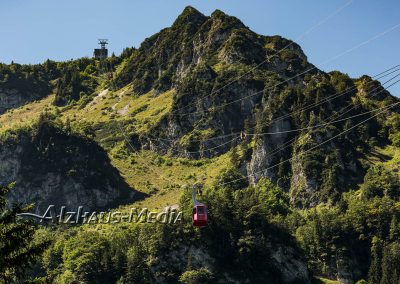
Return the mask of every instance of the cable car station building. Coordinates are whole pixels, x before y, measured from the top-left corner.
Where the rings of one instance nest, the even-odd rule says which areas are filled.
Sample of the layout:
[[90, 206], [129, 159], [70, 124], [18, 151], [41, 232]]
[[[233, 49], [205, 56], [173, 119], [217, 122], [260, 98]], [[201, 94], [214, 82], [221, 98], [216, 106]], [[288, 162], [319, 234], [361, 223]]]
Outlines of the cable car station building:
[[100, 60], [104, 59], [108, 57], [108, 48], [107, 50], [106, 46], [108, 43], [108, 39], [99, 39], [99, 46], [100, 44], [101, 48], [94, 49], [94, 58], [98, 60]]

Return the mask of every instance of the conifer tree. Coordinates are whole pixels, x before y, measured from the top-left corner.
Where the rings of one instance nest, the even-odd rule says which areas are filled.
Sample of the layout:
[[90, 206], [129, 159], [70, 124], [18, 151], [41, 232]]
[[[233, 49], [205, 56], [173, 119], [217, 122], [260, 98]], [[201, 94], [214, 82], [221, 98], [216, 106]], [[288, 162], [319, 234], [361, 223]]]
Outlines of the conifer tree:
[[230, 157], [232, 165], [233, 164], [236, 168], [239, 165], [240, 161], [240, 157], [237, 151], [237, 148], [235, 147], [233, 147], [231, 153]]
[[126, 270], [125, 279], [126, 283], [147, 283], [151, 282], [151, 273], [149, 268], [146, 263], [146, 255], [143, 249], [141, 244], [137, 244], [136, 246], [130, 248], [127, 255], [127, 266]]
[[371, 254], [371, 263], [369, 268], [368, 277], [368, 282], [372, 284], [380, 283], [381, 277], [381, 242], [377, 237], [373, 237], [372, 241]]
[[23, 207], [18, 205], [8, 208], [5, 195], [12, 187], [11, 185], [6, 187], [0, 185], [0, 283], [13, 283], [18, 282], [18, 279], [22, 277], [25, 270], [29, 265], [33, 263], [49, 244], [45, 242], [38, 244], [33, 244], [32, 241], [35, 231], [35, 227], [26, 220], [17, 220], [17, 214], [25, 212], [32, 208], [28, 206]]
[[389, 234], [390, 240], [399, 240], [400, 238], [400, 229], [398, 221], [396, 216], [394, 214], [391, 221]]
[[383, 248], [381, 270], [382, 272], [380, 284], [390, 284], [395, 282], [392, 282], [391, 259], [390, 246], [386, 244], [385, 244]]

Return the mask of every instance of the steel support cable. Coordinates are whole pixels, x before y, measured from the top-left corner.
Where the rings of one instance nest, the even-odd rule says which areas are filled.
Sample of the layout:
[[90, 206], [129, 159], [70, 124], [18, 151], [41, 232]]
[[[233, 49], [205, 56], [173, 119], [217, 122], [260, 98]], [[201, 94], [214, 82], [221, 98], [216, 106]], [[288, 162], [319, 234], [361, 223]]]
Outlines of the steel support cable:
[[[371, 111], [366, 112], [342, 119], [332, 121], [319, 124], [314, 126], [308, 127], [299, 128], [285, 131], [270, 132], [256, 133], [243, 133], [244, 135], [251, 136], [256, 136], [275, 135], [295, 132], [313, 129], [318, 128], [339, 122], [356, 117], [370, 113]], [[187, 154], [192, 154], [203, 153], [209, 151], [211, 151], [226, 145], [236, 140], [240, 137], [241, 132], [232, 134], [237, 136], [233, 138], [233, 139], [210, 148], [198, 151], [183, 151], [175, 150], [174, 152], [182, 153]], [[141, 136], [152, 141], [156, 141], [161, 142], [164, 146], [168, 145], [162, 141], [166, 139], [155, 138], [143, 135]], [[381, 85], [384, 85], [396, 78], [400, 75], [399, 73]], [[373, 92], [381, 88], [379, 85], [369, 92]], [[199, 141], [203, 142], [210, 141], [207, 139], [205, 140], [191, 140], [192, 142]], [[347, 105], [344, 109], [350, 107], [356, 107], [351, 105]], [[233, 136], [231, 135], [225, 135], [224, 137]], [[170, 141], [176, 141], [174, 140], [167, 140]], [[392, 86], [391, 84], [388, 88]], [[341, 112], [343, 110], [343, 109], [339, 111]], [[383, 89], [382, 91], [387, 89]], [[372, 83], [374, 82], [369, 82]], [[269, 122], [270, 123], [273, 121]]]
[[[270, 123], [282, 120], [302, 111], [321, 105], [326, 102], [330, 102], [333, 100], [351, 92], [358, 89], [356, 86], [352, 86], [341, 92], [337, 92], [327, 97], [322, 100], [300, 108], [295, 111], [289, 113], [275, 118], [267, 122]], [[395, 66], [390, 68], [378, 74], [371, 77], [372, 79], [377, 80], [381, 79], [393, 73], [400, 71], [400, 68], [393, 71], [392, 70], [400, 66], [399, 64]], [[214, 140], [232, 136], [239, 135], [243, 132], [233, 132], [235, 133], [226, 134], [213, 137], [206, 139], [202, 139], [190, 140], [193, 142], [201, 142]], [[165, 141], [174, 141], [177, 139], [156, 138], [152, 138]], [[397, 75], [389, 80], [381, 84], [383, 85], [395, 78]], [[373, 81], [372, 82], [368, 82], [368, 84], [372, 84], [376, 82]], [[254, 127], [248, 130], [252, 130], [256, 127]]]
[[[400, 24], [398, 24], [370, 38], [363, 42], [362, 42], [343, 52], [338, 54], [319, 64], [321, 66], [325, 65], [363, 46], [379, 38], [396, 29], [400, 27]], [[211, 111], [222, 108], [235, 103], [248, 99], [264, 92], [264, 90], [262, 90], [252, 94], [236, 100], [222, 104], [211, 109]], [[304, 71], [293, 76], [273, 86], [275, 87], [279, 86], [305, 74], [318, 68], [314, 66]], [[210, 110], [203, 110], [201, 111], [196, 111], [188, 113], [176, 114], [182, 117], [190, 115], [210, 112]], [[175, 113], [178, 111], [176, 110], [171, 113]], [[203, 99], [208, 97], [206, 95]]]
[[[250, 70], [239, 76], [235, 79], [229, 82], [223, 86], [214, 91], [213, 91], [208, 95], [206, 97], [199, 99], [202, 100], [211, 96], [216, 93], [237, 81], [258, 68], [267, 62], [272, 58], [280, 54], [280, 53], [288, 48], [294, 44], [294, 41], [291, 41], [291, 42], [271, 55], [267, 56], [267, 58], [260, 63], [250, 69]], [[294, 40], [297, 41], [302, 39], [318, 27], [329, 20], [331, 18], [335, 16], [340, 13], [343, 9], [350, 5], [353, 1], [354, 0], [350, 0], [345, 4], [326, 17], [310, 28], [296, 39]], [[188, 105], [178, 109], [172, 112], [173, 113], [179, 112], [181, 110], [195, 104], [196, 103], [192, 103]]]
[[[285, 149], [286, 149], [296, 141], [296, 137], [295, 137], [290, 140], [282, 145], [279, 146], [265, 154], [266, 155], [274, 155], [274, 154], [284, 150]], [[356, 108], [361, 104], [359, 102], [358, 104], [351, 106], [353, 105], [349, 105], [343, 108], [338, 112], [340, 112], [345, 111], [338, 116], [336, 118], [332, 117], [331, 122], [333, 119], [337, 119], [341, 117], [352, 110]], [[370, 97], [372, 98], [384, 91], [387, 89], [384, 89], [374, 94]], [[395, 82], [386, 88], [389, 88], [394, 85], [398, 83], [400, 81], [397, 81]], [[311, 134], [311, 130], [306, 134], [309, 135]]]
[[325, 140], [317, 145], [312, 147], [301, 153], [297, 155], [294, 155], [290, 158], [275, 164], [260, 171], [254, 173], [245, 177], [236, 179], [231, 181], [217, 184], [216, 186], [221, 186], [233, 183], [244, 179], [248, 179], [251, 176], [253, 176], [260, 173], [263, 173], [280, 165], [303, 155], [310, 152], [340, 136], [363, 124], [372, 119], [376, 117], [385, 111], [395, 106], [400, 104], [400, 102], [396, 103], [392, 104], [379, 109], [379, 110], [383, 110], [374, 115], [353, 126], [326, 140]]

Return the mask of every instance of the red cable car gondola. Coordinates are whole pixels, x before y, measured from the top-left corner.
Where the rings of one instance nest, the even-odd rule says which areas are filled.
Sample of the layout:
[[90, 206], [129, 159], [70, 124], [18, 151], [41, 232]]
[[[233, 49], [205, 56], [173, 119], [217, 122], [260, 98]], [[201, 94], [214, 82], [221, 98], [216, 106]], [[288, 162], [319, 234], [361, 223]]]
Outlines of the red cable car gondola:
[[204, 204], [199, 203], [193, 207], [192, 215], [193, 225], [194, 226], [198, 227], [202, 227], [207, 226], [208, 219], [207, 208]]
[[207, 226], [208, 218], [207, 206], [201, 203], [196, 200], [196, 188], [195, 184], [192, 188], [192, 195], [193, 205], [192, 216], [193, 226], [198, 227], [202, 227]]

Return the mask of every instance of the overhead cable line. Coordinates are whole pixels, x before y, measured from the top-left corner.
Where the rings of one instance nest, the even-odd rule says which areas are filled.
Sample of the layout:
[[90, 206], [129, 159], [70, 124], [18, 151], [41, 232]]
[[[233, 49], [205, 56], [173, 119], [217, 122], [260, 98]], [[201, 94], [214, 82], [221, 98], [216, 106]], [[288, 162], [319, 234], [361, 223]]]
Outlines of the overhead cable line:
[[[363, 42], [360, 43], [350, 48], [345, 51], [340, 53], [321, 63], [318, 65], [322, 66], [343, 56], [375, 40], [400, 27], [400, 23], [386, 30], [378, 34], [377, 34]], [[185, 116], [197, 114], [205, 113], [216, 110], [235, 103], [248, 99], [264, 92], [264, 90], [262, 90], [246, 96], [239, 99], [216, 106], [210, 110], [203, 110], [186, 113], [176, 114], [181, 117]], [[276, 87], [283, 84], [288, 82], [318, 68], [314, 66], [306, 70], [280, 82], [272, 87]], [[201, 98], [196, 103], [210, 96], [208, 96]], [[175, 113], [179, 110], [176, 110], [171, 113]], [[182, 108], [181, 109], [185, 108], [186, 106]]]
[[[271, 55], [267, 56], [267, 58], [260, 63], [253, 67], [248, 71], [214, 91], [213, 91], [208, 95], [205, 97], [201, 98], [201, 100], [211, 96], [221, 90], [232, 84], [258, 68], [267, 62], [272, 58], [280, 54], [280, 53], [288, 48], [294, 44], [294, 41], [291, 41], [291, 42]], [[300, 40], [327, 21], [331, 18], [338, 14], [345, 8], [350, 5], [353, 1], [354, 0], [350, 0], [345, 4], [326, 17], [315, 25], [313, 26], [301, 35], [296, 40], [296, 41]], [[188, 105], [174, 111], [171, 113], [175, 113], [191, 105], [195, 104], [196, 103], [192, 103]]]

